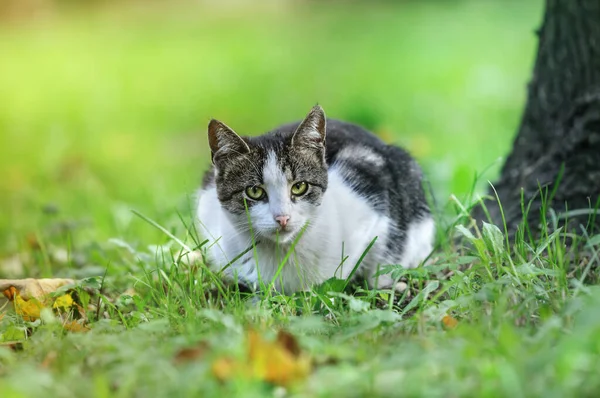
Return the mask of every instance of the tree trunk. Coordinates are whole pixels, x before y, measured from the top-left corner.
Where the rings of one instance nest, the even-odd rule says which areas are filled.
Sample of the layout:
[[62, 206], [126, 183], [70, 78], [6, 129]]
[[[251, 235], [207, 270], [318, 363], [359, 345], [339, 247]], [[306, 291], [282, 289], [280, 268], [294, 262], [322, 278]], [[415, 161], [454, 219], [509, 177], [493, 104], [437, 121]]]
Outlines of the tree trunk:
[[[499, 180], [494, 184], [505, 216], [509, 232], [513, 235], [523, 218], [521, 192], [526, 208], [531, 200], [531, 206], [526, 218], [533, 233], [539, 233], [545, 199], [553, 199], [548, 204], [558, 215], [567, 211], [580, 214], [569, 216], [570, 225], [582, 225], [590, 231], [600, 225], [600, 214], [595, 218], [591, 215], [598, 206], [600, 195], [600, 0], [547, 0], [543, 25], [539, 34], [539, 45], [533, 75], [529, 84], [527, 103], [513, 148], [504, 165]], [[496, 199], [484, 202], [493, 222], [502, 226], [502, 215]], [[481, 207], [476, 207], [473, 214], [476, 220], [487, 220], [486, 214]], [[489, 193], [495, 197], [493, 190]]]

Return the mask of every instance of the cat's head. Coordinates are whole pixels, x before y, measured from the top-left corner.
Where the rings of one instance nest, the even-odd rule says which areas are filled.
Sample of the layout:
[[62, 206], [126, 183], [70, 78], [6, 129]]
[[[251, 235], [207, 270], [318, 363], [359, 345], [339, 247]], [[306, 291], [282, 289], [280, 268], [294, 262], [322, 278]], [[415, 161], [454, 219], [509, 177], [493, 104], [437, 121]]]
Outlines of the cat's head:
[[226, 210], [231, 222], [240, 230], [252, 230], [257, 239], [283, 243], [290, 243], [306, 224], [310, 224], [316, 213], [327, 187], [327, 167], [325, 159], [325, 147], [326, 121], [323, 109], [316, 105], [292, 134], [283, 132], [256, 137], [241, 137], [223, 123], [213, 120], [209, 123], [208, 135], [212, 159], [215, 169], [215, 180], [218, 197], [222, 207]]

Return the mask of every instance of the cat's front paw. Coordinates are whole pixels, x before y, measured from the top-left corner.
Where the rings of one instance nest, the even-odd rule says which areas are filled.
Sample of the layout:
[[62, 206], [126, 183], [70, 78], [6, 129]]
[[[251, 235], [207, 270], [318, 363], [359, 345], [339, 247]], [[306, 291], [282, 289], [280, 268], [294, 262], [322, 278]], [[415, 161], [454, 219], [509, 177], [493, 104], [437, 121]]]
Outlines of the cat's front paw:
[[404, 282], [396, 282], [388, 275], [381, 275], [378, 279], [378, 289], [393, 289], [397, 293], [402, 294], [409, 286]]

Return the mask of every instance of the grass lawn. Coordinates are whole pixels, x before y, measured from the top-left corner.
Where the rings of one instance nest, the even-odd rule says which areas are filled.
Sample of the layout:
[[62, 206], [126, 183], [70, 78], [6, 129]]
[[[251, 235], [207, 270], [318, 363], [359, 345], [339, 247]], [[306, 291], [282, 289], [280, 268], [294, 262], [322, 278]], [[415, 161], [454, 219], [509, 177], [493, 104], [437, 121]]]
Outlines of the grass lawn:
[[[268, 6], [189, 5], [60, 10], [31, 21], [0, 21], [0, 278], [67, 277], [81, 280], [76, 289], [91, 331], [67, 334], [50, 311], [29, 322], [13, 312], [11, 302], [0, 306], [0, 397], [319, 396], [479, 396], [593, 396], [600, 386], [597, 370], [600, 364], [600, 291], [593, 285], [600, 246], [598, 236], [581, 236], [575, 249], [565, 249], [566, 230], [534, 242], [521, 238], [507, 242], [500, 227], [484, 226], [472, 236], [459, 226], [470, 222], [465, 212], [473, 186], [481, 192], [497, 174], [517, 128], [536, 46], [534, 31], [541, 19], [542, 1], [420, 1], [416, 2], [272, 4]], [[422, 163], [433, 188], [439, 210], [439, 242], [431, 267], [394, 273], [409, 286], [398, 298], [389, 292], [361, 291], [346, 296], [337, 285], [318, 287], [312, 292], [291, 297], [269, 294], [259, 300], [221, 289], [201, 263], [190, 266], [180, 258], [182, 245], [193, 248], [200, 244], [191, 224], [190, 198], [210, 160], [204, 128], [211, 117], [222, 119], [240, 133], [259, 134], [281, 123], [301, 118], [318, 101], [330, 117], [354, 121], [409, 149]], [[245, 363], [220, 382], [213, 367], [227, 358], [244, 362], [251, 329], [270, 342], [281, 327], [296, 336], [303, 358], [311, 362], [310, 371], [283, 389], [249, 376]], [[275, 358], [262, 367], [285, 368]], [[450, 238], [457, 234], [467, 235], [462, 245]]]

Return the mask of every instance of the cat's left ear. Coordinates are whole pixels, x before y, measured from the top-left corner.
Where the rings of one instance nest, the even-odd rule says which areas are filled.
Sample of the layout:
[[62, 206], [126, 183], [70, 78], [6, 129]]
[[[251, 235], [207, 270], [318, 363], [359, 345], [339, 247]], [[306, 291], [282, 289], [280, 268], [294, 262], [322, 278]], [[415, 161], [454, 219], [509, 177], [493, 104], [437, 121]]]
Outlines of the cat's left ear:
[[211, 153], [211, 159], [213, 163], [217, 162], [219, 158], [240, 155], [250, 152], [250, 149], [246, 141], [237, 134], [229, 127], [223, 123], [214, 119], [212, 119], [209, 124], [208, 129], [208, 136]]
[[324, 111], [322, 107], [318, 105], [315, 105], [298, 127], [292, 137], [292, 146], [299, 146], [317, 149], [321, 149], [325, 147], [326, 129], [326, 119]]

